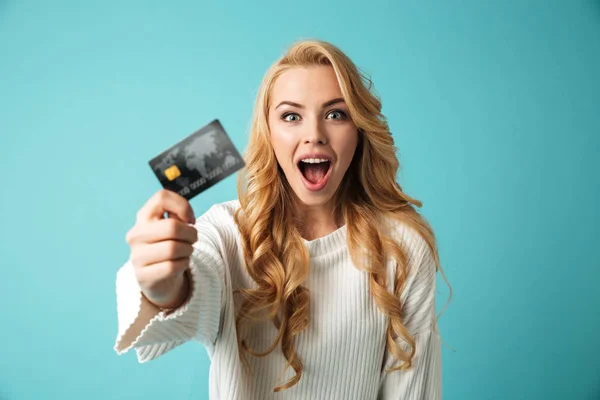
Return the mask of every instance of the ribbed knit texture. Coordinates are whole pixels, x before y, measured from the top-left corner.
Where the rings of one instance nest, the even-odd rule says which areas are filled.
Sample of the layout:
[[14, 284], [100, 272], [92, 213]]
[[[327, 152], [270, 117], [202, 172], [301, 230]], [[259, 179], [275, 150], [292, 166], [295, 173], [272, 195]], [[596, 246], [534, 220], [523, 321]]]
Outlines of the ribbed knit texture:
[[[416, 339], [416, 355], [411, 369], [388, 373], [383, 370], [399, 364], [386, 347], [387, 318], [379, 311], [370, 292], [368, 274], [356, 269], [351, 260], [346, 241], [346, 225], [325, 236], [305, 243], [311, 256], [310, 275], [305, 285], [310, 291], [309, 326], [295, 338], [295, 348], [304, 365], [303, 377], [294, 387], [275, 394], [272, 389], [293, 377], [293, 370], [289, 367], [281, 381], [276, 382], [287, 364], [279, 346], [268, 356], [260, 358], [247, 356], [252, 370], [247, 371], [239, 360], [234, 317], [240, 305], [239, 297], [232, 292], [238, 288], [255, 286], [245, 271], [239, 233], [232, 216], [240, 203], [236, 200], [215, 205], [197, 220], [198, 238], [190, 264], [192, 275], [192, 289], [190, 298], [172, 314], [166, 316], [142, 296], [129, 260], [117, 272], [116, 286], [118, 321], [118, 334], [114, 348], [119, 356], [134, 347], [140, 363], [155, 359], [187, 341], [195, 340], [205, 346], [211, 359], [209, 382], [210, 400], [265, 400], [269, 399], [344, 400], [435, 400], [441, 398], [441, 355], [440, 338], [435, 321], [435, 297], [436, 267], [426, 243], [415, 231], [404, 226], [396, 226], [392, 232], [407, 252], [409, 272], [402, 298], [404, 323]], [[245, 339], [251, 348], [259, 352], [269, 347], [276, 336], [276, 328], [270, 322], [251, 326]], [[388, 269], [388, 287], [392, 287], [394, 268], [391, 263]]]

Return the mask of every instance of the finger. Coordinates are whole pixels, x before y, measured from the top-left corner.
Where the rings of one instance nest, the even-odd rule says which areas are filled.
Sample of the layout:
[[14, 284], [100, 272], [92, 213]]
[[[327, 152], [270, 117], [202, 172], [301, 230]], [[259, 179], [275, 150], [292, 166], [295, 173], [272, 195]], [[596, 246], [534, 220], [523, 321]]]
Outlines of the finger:
[[139, 282], [154, 282], [166, 279], [189, 268], [189, 258], [180, 258], [182, 259], [164, 261], [141, 268], [135, 273]]
[[192, 208], [187, 199], [186, 199], [174, 191], [164, 189], [155, 193], [142, 207], [138, 212], [137, 216], [138, 220], [147, 221], [163, 219], [164, 213], [167, 212], [174, 214], [182, 221], [186, 221], [191, 223], [195, 223], [195, 217]]
[[156, 221], [136, 224], [128, 234], [126, 239], [130, 245], [138, 243], [154, 243], [166, 240], [175, 240], [185, 242], [191, 244], [195, 243], [198, 239], [198, 233], [195, 227], [174, 218], [169, 218]]
[[193, 246], [187, 243], [171, 240], [148, 244], [139, 244], [132, 249], [131, 255], [131, 259], [135, 266], [140, 267], [144, 267], [161, 262], [166, 261], [173, 260], [185, 257], [189, 257], [193, 252]]
[[167, 211], [166, 213], [167, 215], [166, 219], [167, 218], [175, 219], [179, 221], [183, 222], [185, 221], [182, 221], [180, 217], [175, 214], [171, 212]]
[[193, 217], [189, 220], [182, 220], [178, 215], [168, 211], [166, 213], [168, 218], [176, 219], [177, 220], [187, 224], [195, 224], [196, 220], [195, 216], [191, 216]]

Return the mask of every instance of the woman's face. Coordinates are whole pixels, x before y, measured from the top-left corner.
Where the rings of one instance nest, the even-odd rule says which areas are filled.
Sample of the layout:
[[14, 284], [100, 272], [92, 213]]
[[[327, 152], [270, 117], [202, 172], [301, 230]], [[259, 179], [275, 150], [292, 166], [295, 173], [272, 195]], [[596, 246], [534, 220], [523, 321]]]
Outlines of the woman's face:
[[276, 79], [272, 88], [268, 121], [271, 135], [271, 142], [277, 159], [290, 185], [299, 199], [307, 206], [320, 206], [328, 203], [340, 184], [352, 160], [358, 141], [358, 134], [356, 126], [350, 118], [348, 108], [345, 103], [333, 68], [329, 66], [313, 66], [309, 67], [295, 67], [287, 70]]

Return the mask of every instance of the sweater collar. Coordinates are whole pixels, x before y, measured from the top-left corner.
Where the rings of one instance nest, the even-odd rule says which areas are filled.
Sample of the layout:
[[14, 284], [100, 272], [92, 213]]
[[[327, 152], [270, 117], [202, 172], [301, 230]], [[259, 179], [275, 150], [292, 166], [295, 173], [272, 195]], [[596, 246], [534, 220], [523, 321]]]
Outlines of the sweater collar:
[[347, 245], [346, 240], [346, 233], [347, 227], [345, 223], [344, 225], [332, 232], [324, 236], [311, 240], [302, 239], [307, 248], [311, 257], [315, 257], [333, 252], [338, 249]]

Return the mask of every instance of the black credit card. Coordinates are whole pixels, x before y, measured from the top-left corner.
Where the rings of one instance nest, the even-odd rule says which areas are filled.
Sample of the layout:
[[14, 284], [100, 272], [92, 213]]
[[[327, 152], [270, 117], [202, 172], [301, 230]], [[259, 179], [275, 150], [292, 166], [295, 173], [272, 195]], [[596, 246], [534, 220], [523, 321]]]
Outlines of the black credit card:
[[244, 162], [217, 118], [209, 124], [201, 128], [149, 161], [150, 166], [164, 188], [175, 192], [189, 200], [245, 166]]

